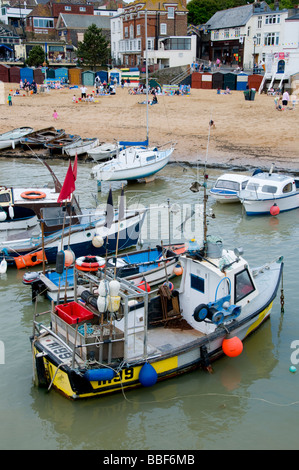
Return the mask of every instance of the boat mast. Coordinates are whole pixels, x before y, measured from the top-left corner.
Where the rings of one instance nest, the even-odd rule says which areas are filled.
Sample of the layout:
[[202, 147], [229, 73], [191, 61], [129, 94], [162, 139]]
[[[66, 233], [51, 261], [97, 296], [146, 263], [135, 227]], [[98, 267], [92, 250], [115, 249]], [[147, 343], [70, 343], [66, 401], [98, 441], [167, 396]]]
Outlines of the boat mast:
[[146, 70], [146, 134], [147, 144], [149, 140], [149, 134], [148, 115], [148, 69], [148, 54], [147, 35], [147, 9], [145, 9], [145, 50]]

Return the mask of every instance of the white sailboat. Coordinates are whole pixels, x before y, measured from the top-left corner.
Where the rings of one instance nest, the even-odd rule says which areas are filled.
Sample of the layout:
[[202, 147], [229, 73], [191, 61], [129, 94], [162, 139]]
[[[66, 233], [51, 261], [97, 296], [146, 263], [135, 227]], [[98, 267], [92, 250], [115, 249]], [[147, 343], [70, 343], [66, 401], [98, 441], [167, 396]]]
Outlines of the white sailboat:
[[[97, 179], [99, 187], [103, 181], [108, 181], [135, 180], [144, 179], [148, 181], [153, 179], [155, 174], [166, 166], [176, 144], [172, 143], [169, 148], [148, 147], [149, 140], [148, 123], [148, 79], [147, 40], [146, 43], [146, 105], [147, 139], [141, 144], [139, 141], [138, 143], [126, 142], [125, 148], [117, 153], [110, 161], [98, 164], [92, 168], [91, 176]], [[147, 14], [145, 14], [145, 34], [147, 39]]]

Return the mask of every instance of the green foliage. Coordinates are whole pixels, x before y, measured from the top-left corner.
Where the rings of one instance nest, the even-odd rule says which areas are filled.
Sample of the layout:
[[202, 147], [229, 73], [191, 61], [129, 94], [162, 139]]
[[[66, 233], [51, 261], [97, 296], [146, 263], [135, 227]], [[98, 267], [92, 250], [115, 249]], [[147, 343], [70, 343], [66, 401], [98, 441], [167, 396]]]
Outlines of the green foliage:
[[44, 63], [45, 59], [45, 53], [42, 47], [38, 45], [32, 48], [26, 61], [29, 66], [33, 66], [37, 67], [42, 65]]
[[97, 27], [94, 23], [88, 28], [84, 34], [84, 38], [83, 42], [79, 42], [78, 45], [77, 55], [79, 64], [85, 65], [95, 70], [97, 65], [98, 66], [105, 63], [110, 55], [109, 43], [103, 35], [102, 33], [102, 29]]

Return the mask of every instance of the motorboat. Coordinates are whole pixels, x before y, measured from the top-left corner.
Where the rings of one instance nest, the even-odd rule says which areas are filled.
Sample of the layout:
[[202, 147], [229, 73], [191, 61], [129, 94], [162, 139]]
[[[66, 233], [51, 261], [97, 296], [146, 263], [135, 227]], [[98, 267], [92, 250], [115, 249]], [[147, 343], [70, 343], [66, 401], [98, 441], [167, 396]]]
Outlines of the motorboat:
[[245, 188], [240, 191], [239, 196], [247, 215], [277, 215], [281, 212], [297, 209], [299, 206], [299, 179], [292, 176], [273, 172], [273, 165], [269, 172], [259, 172], [249, 178]]
[[[95, 273], [101, 270], [106, 270], [111, 276], [115, 272], [117, 277], [127, 280], [137, 286], [149, 289], [158, 284], [171, 279], [182, 274], [182, 269], [179, 263], [179, 257], [181, 253], [185, 252], [185, 243], [162, 247], [160, 246], [143, 250], [129, 251], [116, 257], [115, 255], [110, 256], [106, 259], [102, 257], [87, 256], [76, 259], [73, 265], [64, 269], [63, 273], [58, 274], [55, 268], [48, 269], [44, 272], [40, 271], [36, 272], [28, 271], [23, 275], [23, 284], [31, 286], [32, 292], [32, 301], [36, 300], [37, 295], [42, 295], [52, 301], [57, 301], [65, 299], [68, 301], [74, 300], [75, 278], [75, 268], [79, 271], [89, 271]], [[80, 285], [84, 284], [84, 278]]]
[[67, 145], [62, 148], [62, 152], [67, 154], [68, 156], [72, 156], [79, 155], [87, 153], [99, 145], [99, 140], [96, 138], [84, 138]]
[[63, 151], [64, 147], [77, 143], [82, 139], [79, 135], [68, 134], [64, 133], [63, 135], [57, 137], [46, 143], [45, 142], [45, 147], [49, 150], [51, 154], [54, 153], [63, 153]]
[[29, 127], [20, 127], [7, 132], [1, 134], [0, 137], [0, 149], [9, 148], [15, 148], [15, 146], [19, 144], [22, 138], [27, 135], [33, 131], [33, 128]]
[[244, 188], [248, 180], [249, 176], [235, 173], [226, 173], [218, 177], [214, 185], [210, 190], [210, 195], [218, 202], [223, 203], [240, 202], [239, 196], [239, 191]]

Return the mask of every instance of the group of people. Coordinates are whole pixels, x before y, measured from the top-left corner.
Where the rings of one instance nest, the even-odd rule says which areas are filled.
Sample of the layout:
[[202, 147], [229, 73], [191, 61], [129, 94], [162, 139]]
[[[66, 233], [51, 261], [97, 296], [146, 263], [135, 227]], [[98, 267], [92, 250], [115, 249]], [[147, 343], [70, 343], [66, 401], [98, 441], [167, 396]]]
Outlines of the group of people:
[[23, 89], [28, 95], [28, 93], [31, 89], [35, 95], [37, 92], [37, 85], [35, 81], [33, 80], [31, 84], [30, 83], [27, 79], [24, 79], [24, 83], [22, 79], [20, 81], [20, 89]]
[[96, 76], [94, 85], [96, 90], [96, 94], [108, 94], [112, 95], [116, 94], [117, 78], [115, 77], [114, 79], [110, 78], [110, 81], [106, 82], [105, 80], [102, 82], [99, 76]]
[[289, 107], [290, 97], [288, 91], [284, 91], [283, 94], [276, 95], [274, 99], [275, 107], [278, 111], [283, 111], [287, 109], [292, 110], [295, 108], [296, 101], [295, 97], [292, 101], [292, 107]]

